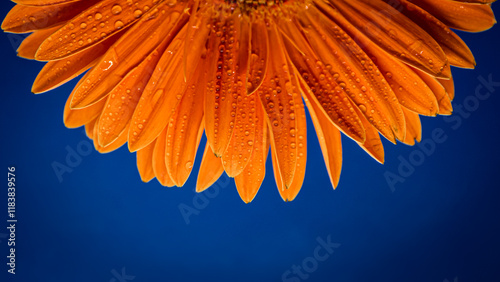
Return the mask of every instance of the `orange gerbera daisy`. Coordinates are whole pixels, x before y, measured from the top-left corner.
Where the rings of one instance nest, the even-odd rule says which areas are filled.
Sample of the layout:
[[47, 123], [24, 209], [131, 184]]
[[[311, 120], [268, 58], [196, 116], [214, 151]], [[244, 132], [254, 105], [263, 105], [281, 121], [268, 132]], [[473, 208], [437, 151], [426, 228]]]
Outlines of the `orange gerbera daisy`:
[[264, 178], [266, 158], [270, 146], [275, 178], [282, 199], [292, 201], [302, 186], [306, 166], [306, 121], [304, 101], [314, 124], [333, 187], [338, 184], [342, 161], [341, 132], [350, 137], [379, 162], [385, 161], [380, 135], [394, 143], [398, 140], [409, 145], [421, 139], [420, 116], [451, 115], [454, 91], [450, 65], [472, 69], [476, 62], [465, 44], [450, 28], [474, 32], [486, 30], [496, 22], [491, 7], [492, 0], [13, 0], [17, 3], [1, 25], [6, 32], [31, 33], [18, 48], [18, 56], [48, 62], [35, 80], [32, 92], [40, 93], [50, 90], [87, 71], [68, 98], [64, 113], [65, 125], [71, 128], [83, 126], [99, 152], [109, 152], [127, 143], [131, 152], [137, 152], [137, 164], [143, 182], [155, 177], [164, 186], [183, 186], [192, 170], [196, 151], [204, 130], [208, 140], [198, 176], [197, 191], [202, 191], [215, 182], [224, 171], [235, 180], [240, 197], [247, 203], [254, 198]]

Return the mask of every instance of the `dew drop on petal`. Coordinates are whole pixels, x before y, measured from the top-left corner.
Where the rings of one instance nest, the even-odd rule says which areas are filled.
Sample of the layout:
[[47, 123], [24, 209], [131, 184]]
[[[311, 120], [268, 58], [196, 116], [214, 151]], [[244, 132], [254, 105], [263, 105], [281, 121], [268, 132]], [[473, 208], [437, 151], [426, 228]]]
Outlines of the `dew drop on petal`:
[[123, 28], [124, 25], [122, 21], [119, 20], [115, 22], [115, 27], [116, 29], [120, 29]]
[[114, 5], [112, 8], [112, 13], [115, 15], [117, 15], [121, 13], [122, 11], [122, 7], [119, 5]]

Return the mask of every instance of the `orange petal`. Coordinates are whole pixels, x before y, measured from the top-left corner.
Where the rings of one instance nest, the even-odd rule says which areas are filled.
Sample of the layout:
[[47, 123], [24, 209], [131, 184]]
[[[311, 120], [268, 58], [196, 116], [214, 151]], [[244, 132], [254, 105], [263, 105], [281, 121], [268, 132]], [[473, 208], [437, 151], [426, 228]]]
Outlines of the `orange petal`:
[[333, 187], [335, 189], [338, 185], [340, 177], [342, 165], [342, 151], [341, 136], [340, 132], [334, 124], [329, 119], [321, 109], [321, 107], [316, 100], [312, 98], [312, 94], [306, 88], [303, 92], [304, 98], [316, 131], [329, 177]]
[[[307, 44], [298, 29], [290, 23], [283, 21], [280, 25], [288, 38], [284, 41], [287, 52], [290, 57], [291, 61], [300, 74], [302, 80], [312, 94], [312, 99], [318, 100], [317, 101], [325, 113], [338, 128], [348, 136], [356, 141], [363, 142], [365, 138], [364, 129], [359, 118], [353, 109], [354, 106], [343, 89], [335, 82], [335, 76], [330, 73], [327, 67], [322, 63], [316, 63], [319, 61], [317, 57]], [[276, 65], [277, 68], [282, 69], [281, 65]], [[293, 42], [299, 45], [292, 45]]]
[[437, 19], [428, 12], [414, 4], [406, 0], [399, 0], [400, 2], [399, 10], [406, 16], [422, 28], [437, 41], [445, 53], [450, 64], [458, 67], [467, 68], [474, 68], [475, 64], [474, 56], [472, 54], [470, 50], [464, 42], [446, 25]]
[[60, 4], [74, 2], [84, 2], [88, 0], [12, 0], [12, 2], [19, 4], [30, 6], [42, 6]]
[[202, 192], [207, 189], [217, 181], [224, 171], [222, 164], [221, 159], [216, 157], [211, 148], [207, 142], [204, 152], [198, 175], [196, 187], [196, 192]]
[[456, 2], [471, 3], [488, 4], [496, 2], [498, 0], [451, 0]]
[[389, 83], [393, 89], [396, 96], [401, 106], [423, 115], [430, 116], [436, 116], [439, 109], [438, 103], [432, 91], [422, 79], [407, 65], [393, 58], [385, 52], [373, 45], [365, 46], [365, 50], [370, 57], [375, 58], [374, 62], [378, 67], [385, 78]]
[[144, 89], [148, 83], [151, 76], [161, 56], [161, 46], [160, 46], [135, 68], [130, 71], [110, 92], [105, 106], [99, 122], [98, 140], [101, 146], [105, 146], [115, 140], [128, 126]]
[[439, 110], [438, 114], [443, 115], [451, 115], [452, 111], [453, 111], [451, 102], [450, 97], [447, 93], [446, 90], [440, 82], [436, 78], [432, 77], [426, 73], [423, 72], [416, 69], [413, 69], [420, 77], [429, 87], [433, 92], [437, 100], [439, 106]]
[[[284, 178], [282, 177], [283, 185], [277, 187], [281, 196], [284, 201], [293, 201], [302, 187], [306, 171], [307, 151], [307, 139], [305, 110], [302, 102], [302, 98], [298, 95], [298, 101], [295, 101], [295, 112], [297, 121], [296, 123], [297, 127], [296, 134], [298, 138], [295, 173], [294, 172], [293, 180], [289, 186], [285, 186]], [[292, 73], [291, 75], [293, 87], [299, 91], [298, 75]], [[275, 160], [279, 162], [279, 158]], [[293, 144], [291, 144], [292, 148]], [[279, 154], [275, 155], [279, 156]]]
[[247, 88], [248, 94], [251, 94], [257, 90], [261, 86], [264, 79], [264, 75], [266, 74], [269, 61], [269, 44], [266, 29], [266, 25], [263, 19], [256, 19], [252, 22], [251, 31], [251, 54], [249, 66], [248, 81]]
[[490, 5], [480, 5], [473, 3], [468, 3], [445, 0], [410, 0], [415, 4], [421, 7], [437, 18], [442, 22], [451, 28], [472, 32], [477, 32], [486, 30], [492, 27], [496, 22], [493, 12]]
[[53, 89], [71, 80], [95, 65], [99, 59], [120, 36], [114, 36], [99, 44], [97, 44], [79, 53], [62, 60], [52, 61], [48, 62], [39, 73], [33, 85], [32, 90], [33, 93], [42, 93]]
[[[121, 0], [103, 0], [85, 10], [75, 17], [70, 20], [61, 28], [43, 42], [37, 52], [36, 59], [41, 60], [54, 60], [64, 58], [90, 47], [121, 31], [136, 22], [147, 11], [143, 8], [133, 5], [133, 1]], [[154, 7], [156, 0], [143, 0], [141, 3], [142, 7]]]
[[153, 154], [155, 146], [156, 141], [153, 141], [153, 142], [144, 148], [137, 151], [136, 155], [137, 161], [137, 167], [143, 182], [148, 182], [155, 177], [155, 176], [152, 163], [153, 163]]
[[453, 101], [453, 100], [455, 96], [455, 89], [453, 77], [451, 77], [451, 78], [447, 80], [443, 79], [437, 79], [440, 83], [445, 89], [451, 101]]
[[297, 121], [301, 118], [295, 111], [295, 105], [302, 103], [300, 96], [299, 89], [292, 80], [291, 73], [292, 68], [288, 64], [281, 36], [275, 27], [271, 26], [268, 30], [269, 41], [274, 42], [275, 47], [270, 49], [269, 57], [273, 59], [269, 63], [266, 76], [262, 85], [257, 91], [269, 119], [271, 145], [277, 147], [276, 155], [278, 170], [286, 188], [290, 187], [294, 177], [297, 159], [298, 135], [298, 129]]
[[[167, 2], [161, 2], [158, 7], [150, 10], [121, 37], [109, 50], [104, 56], [95, 68], [91, 70], [88, 81], [79, 86], [75, 95], [71, 103], [71, 108], [84, 108], [97, 102], [103, 98], [134, 68], [147, 58], [147, 56], [157, 48], [161, 43], [162, 47], [157, 50], [161, 55], [187, 20], [187, 15], [183, 11], [184, 5], [176, 5], [173, 7], [168, 7]], [[128, 58], [123, 61], [122, 58]]]
[[[383, 165], [385, 156], [384, 151], [383, 145], [378, 132], [376, 128], [373, 127], [367, 119], [362, 116], [360, 116], [363, 125], [365, 129], [366, 137], [364, 143], [358, 142], [358, 145], [368, 153], [372, 157]], [[404, 134], [402, 138], [397, 140], [404, 140], [406, 137], [406, 125]], [[359, 110], [360, 109], [355, 109], [358, 113], [360, 115]]]
[[[368, 44], [376, 44], [390, 54], [406, 63], [437, 77], [448, 78], [451, 72], [446, 56], [437, 42], [428, 34], [417, 25], [388, 4], [381, 1], [334, 1], [330, 0], [328, 3], [338, 9], [337, 11], [333, 8], [327, 6], [320, 1], [314, 1], [321, 9], [325, 13], [355, 39], [359, 41], [360, 45], [364, 46]], [[356, 37], [352, 31], [355, 28], [362, 32], [366, 36], [364, 39]]]
[[23, 58], [30, 59], [35, 59], [35, 54], [38, 48], [43, 41], [61, 26], [56, 26], [51, 28], [36, 31], [31, 34], [26, 38], [23, 41], [17, 50], [18, 56]]
[[96, 120], [98, 119], [95, 119], [89, 122], [84, 126], [87, 137], [92, 140], [94, 139], [94, 129], [96, 124]]
[[209, 59], [207, 91], [205, 98], [205, 129], [208, 142], [216, 155], [221, 157], [228, 146], [233, 132], [236, 114], [236, 106], [238, 102], [238, 98], [247, 95], [246, 85], [249, 56], [250, 23], [245, 15], [241, 19], [237, 13], [226, 17], [224, 21], [215, 21], [212, 25], [212, 30], [210, 35], [208, 44], [209, 48], [208, 53], [211, 55]]
[[58, 26], [78, 15], [80, 12], [85, 10], [96, 3], [101, 0], [86, 0], [77, 2], [60, 4], [60, 5], [41, 6], [37, 7], [18, 5], [14, 6], [5, 18], [2, 24], [2, 30], [13, 33], [25, 33]]
[[181, 99], [187, 84], [184, 83], [182, 74], [178, 70], [181, 66], [182, 56], [177, 56], [184, 44], [183, 37], [175, 39], [161, 58], [152, 75], [138, 103], [131, 120], [132, 125], [129, 131], [129, 150], [132, 152], [144, 147], [155, 139], [166, 126], [177, 105]]
[[357, 115], [364, 115], [374, 127], [390, 140], [403, 138], [405, 131], [404, 116], [398, 101], [392, 89], [373, 62], [361, 48], [339, 27], [320, 14], [313, 6], [305, 13], [299, 14], [298, 18], [309, 42], [323, 65], [328, 66], [328, 70], [334, 77], [335, 81], [346, 93], [357, 107], [361, 110]]
[[[187, 87], [188, 83], [192, 83], [191, 80], [199, 65], [204, 60], [197, 56], [189, 56], [187, 62], [190, 67], [187, 74], [187, 82], [182, 71], [183, 56], [179, 56], [178, 52], [182, 52], [185, 43], [186, 29], [183, 29], [173, 41], [161, 58], [152, 75], [140, 99], [131, 121], [131, 127], [129, 131], [129, 149], [132, 151], [142, 148], [152, 141], [168, 123], [183, 95]], [[192, 47], [196, 50], [203, 50], [205, 44], [208, 31], [207, 25], [202, 25], [195, 41]]]
[[[355, 28], [344, 18], [337, 14], [334, 20], [343, 24], [342, 28], [350, 33], [352, 38], [359, 42], [363, 49], [374, 62], [377, 66], [384, 77], [393, 89], [396, 96], [401, 105], [411, 109], [421, 114], [435, 116], [438, 110], [438, 105], [433, 93], [421, 79], [405, 64], [399, 61], [384, 51], [380, 47], [375, 44], [359, 30]], [[330, 17], [333, 10], [326, 6], [322, 6]]]
[[405, 144], [410, 145], [414, 145], [415, 141], [420, 142], [422, 137], [422, 133], [420, 120], [419, 115], [415, 113], [405, 109], [405, 115], [407, 126], [407, 131], [405, 140], [401, 141]]
[[192, 170], [196, 154], [203, 131], [203, 92], [199, 89], [204, 90], [205, 84], [199, 82], [202, 78], [202, 72], [197, 72], [189, 83], [189, 86], [184, 94], [180, 103], [172, 116], [168, 125], [166, 144], [166, 151], [165, 160], [168, 172], [176, 186], [183, 186], [187, 180]]
[[[294, 200], [298, 194], [302, 186], [305, 175], [306, 163], [307, 155], [305, 111], [301, 102], [296, 108], [296, 113], [298, 118], [297, 123], [297, 132], [299, 142], [297, 152], [297, 158], [295, 171], [292, 182], [286, 187], [280, 168], [277, 149], [271, 141], [271, 152], [273, 163], [273, 170], [277, 184], [278, 190], [283, 200], [287, 202]], [[292, 80], [298, 79], [293, 77], [292, 76]]]
[[[98, 138], [94, 138], [94, 146], [97, 151], [104, 154], [104, 153], [108, 153], [113, 151], [116, 150], [124, 145], [127, 141], [127, 136], [126, 132], [122, 132], [118, 137], [117, 139], [110, 143], [106, 146], [101, 146], [98, 142]], [[97, 118], [96, 121], [94, 129], [93, 136], [98, 136], [98, 122], [99, 118]]]
[[165, 162], [165, 154], [166, 140], [167, 128], [165, 128], [158, 137], [156, 141], [153, 153], [152, 164], [154, 173], [160, 184], [164, 186], [171, 187], [175, 185], [175, 184], [170, 177], [167, 170]]
[[249, 163], [242, 172], [235, 177], [235, 183], [241, 199], [246, 203], [251, 202], [255, 197], [265, 177], [267, 154], [268, 156], [269, 145], [267, 142], [267, 128], [268, 126], [264, 111], [260, 102], [260, 100], [256, 99], [255, 130], [252, 154]]
[[240, 174], [250, 161], [255, 143], [256, 125], [256, 119], [258, 119], [256, 113], [259, 109], [261, 103], [257, 104], [258, 99], [257, 95], [239, 95], [237, 105], [235, 111], [236, 113], [233, 134], [227, 148], [222, 156], [222, 162], [225, 170], [229, 177], [234, 177]]
[[[76, 128], [84, 125], [88, 123], [97, 117], [101, 113], [103, 108], [106, 101], [104, 100], [98, 103], [86, 108], [82, 109], [70, 109], [70, 102], [75, 92], [74, 89], [67, 101], [65, 105], [64, 114], [64, 123], [66, 127], [71, 128]], [[76, 89], [84, 80], [88, 79], [88, 72], [80, 81], [75, 88]]]

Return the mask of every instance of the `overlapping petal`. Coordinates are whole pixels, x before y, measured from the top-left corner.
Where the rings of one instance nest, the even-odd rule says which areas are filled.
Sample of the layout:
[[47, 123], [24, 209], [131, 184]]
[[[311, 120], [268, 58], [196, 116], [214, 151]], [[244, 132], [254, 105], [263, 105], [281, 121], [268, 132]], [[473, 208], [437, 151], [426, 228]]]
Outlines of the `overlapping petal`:
[[254, 199], [265, 177], [267, 158], [271, 159], [278, 191], [284, 201], [291, 201], [298, 195], [305, 177], [307, 153], [306, 106], [314, 125], [332, 186], [338, 186], [343, 159], [341, 133], [347, 135], [378, 162], [383, 163], [385, 157], [381, 135], [390, 141], [413, 145], [421, 140], [422, 130], [419, 116], [451, 115], [455, 90], [450, 67], [475, 68], [475, 61], [470, 49], [452, 29], [476, 32], [491, 28], [496, 21], [491, 8], [493, 0], [294, 0], [272, 1], [154, 0], [15, 0], [16, 5], [1, 24], [5, 31], [15, 33], [31, 33], [17, 50], [20, 57], [48, 62], [35, 80], [32, 92], [41, 93], [53, 89], [85, 73], [68, 98], [64, 111], [64, 124], [70, 128], [83, 126], [98, 152], [108, 153], [128, 143], [129, 150], [136, 153], [138, 170], [142, 181], [147, 182], [155, 178], [164, 186], [183, 186], [195, 166], [195, 156], [204, 131], [207, 141], [199, 169], [196, 191], [200, 192], [210, 187], [224, 172], [234, 178], [240, 198], [247, 204]]

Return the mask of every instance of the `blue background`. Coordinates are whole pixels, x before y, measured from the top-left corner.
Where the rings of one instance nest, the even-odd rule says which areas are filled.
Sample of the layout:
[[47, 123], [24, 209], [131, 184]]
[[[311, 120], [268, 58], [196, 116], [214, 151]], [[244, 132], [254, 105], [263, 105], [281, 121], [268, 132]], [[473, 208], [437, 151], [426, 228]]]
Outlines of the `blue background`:
[[[17, 184], [16, 276], [9, 275], [9, 281], [120, 281], [116, 274], [126, 273], [133, 281], [281, 281], [283, 274], [294, 266], [310, 263], [319, 237], [341, 245], [309, 275], [307, 281], [500, 281], [500, 211], [499, 158], [500, 121], [498, 114], [500, 86], [469, 115], [456, 130], [444, 117], [423, 118], [423, 136], [428, 141], [434, 129], [442, 129], [447, 138], [415, 170], [391, 191], [384, 176], [387, 171], [397, 173], [401, 157], [407, 160], [419, 148], [386, 143], [386, 165], [379, 165], [351, 141], [344, 139], [344, 164], [339, 188], [335, 191], [331, 188], [314, 130], [309, 122], [309, 161], [304, 185], [296, 201], [284, 203], [277, 192], [269, 162], [266, 179], [255, 200], [247, 205], [240, 200], [232, 180], [228, 185], [226, 177], [218, 182], [219, 192], [191, 217], [188, 225], [178, 208], [181, 203], [194, 207], [193, 200], [202, 197], [194, 192], [196, 172], [183, 188], [164, 188], [155, 181], [143, 185], [136, 170], [135, 157], [124, 148], [104, 156], [92, 150], [60, 183], [51, 166], [53, 162], [65, 163], [67, 145], [74, 149], [87, 142], [82, 129], [70, 130], [65, 128], [62, 121], [63, 107], [75, 81], [43, 95], [30, 94], [31, 84], [41, 67], [41, 63], [15, 57], [16, 35], [0, 34], [2, 61], [0, 81], [2, 97], [0, 115], [1, 129], [0, 150], [2, 175], [6, 174], [8, 166], [15, 165]], [[453, 69], [457, 90], [454, 106], [463, 104], [465, 99], [474, 95], [480, 76], [500, 82], [499, 26], [478, 34], [459, 33], [475, 54], [478, 65], [475, 70]], [[6, 233], [6, 177], [0, 183], [0, 236]], [[7, 248], [5, 238], [0, 237], [0, 281], [5, 281]], [[2, 18], [13, 4], [1, 3]], [[493, 5], [499, 15], [500, 5]], [[201, 159], [198, 154], [195, 172]]]

